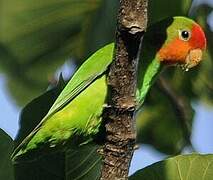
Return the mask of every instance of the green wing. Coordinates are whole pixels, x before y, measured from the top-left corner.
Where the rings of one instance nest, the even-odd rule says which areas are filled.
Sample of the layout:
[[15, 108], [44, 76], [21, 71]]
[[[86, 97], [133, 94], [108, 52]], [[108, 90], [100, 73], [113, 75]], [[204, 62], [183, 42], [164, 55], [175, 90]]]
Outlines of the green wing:
[[[65, 108], [65, 113], [69, 113], [67, 108], [81, 107], [81, 109], [85, 107], [86, 103], [82, 108], [79, 104], [80, 102], [82, 105], [82, 100], [78, 101], [79, 98], [86, 98], [86, 93], [90, 93], [93, 97], [92, 93], [98, 88], [103, 88], [99, 87], [104, 83], [105, 79], [100, 77], [98, 81], [96, 79], [104, 73], [112, 61], [113, 55], [114, 43], [107, 45], [99, 50], [86, 60], [73, 76], [61, 93], [47, 114], [43, 119], [37, 126], [22, 142], [15, 150], [12, 156], [12, 158], [23, 152], [18, 152], [29, 143], [34, 136], [39, 130], [44, 129], [45, 132], [44, 124], [47, 124], [46, 122], [54, 118], [50, 117], [55, 116], [51, 126], [48, 122], [48, 129], [51, 129], [51, 127], [56, 125], [60, 118], [56, 113], [63, 108], [63, 112]], [[80, 93], [82, 95], [78, 98], [76, 98]], [[60, 117], [64, 117], [63, 116], [60, 111]], [[84, 94], [82, 92], [87, 88], [87, 89]], [[91, 88], [88, 88], [87, 87], [91, 85]], [[85, 102], [90, 99], [87, 99]], [[88, 117], [91, 119], [92, 117]]]
[[56, 100], [55, 102], [49, 111], [47, 115], [47, 117], [51, 116], [53, 114], [63, 107], [68, 103], [74, 98], [83, 90], [89, 85], [99, 76], [104, 72], [105, 72], [107, 68], [112, 61], [113, 55], [114, 43], [110, 43], [112, 44], [107, 45], [99, 50], [95, 53], [88, 59], [82, 65], [73, 76], [69, 82]]

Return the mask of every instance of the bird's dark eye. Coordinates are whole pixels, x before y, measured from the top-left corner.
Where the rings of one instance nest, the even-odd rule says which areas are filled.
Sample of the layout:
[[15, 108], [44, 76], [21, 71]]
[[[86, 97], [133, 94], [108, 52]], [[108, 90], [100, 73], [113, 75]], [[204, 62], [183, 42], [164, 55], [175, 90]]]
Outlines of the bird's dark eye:
[[185, 40], [183, 41], [188, 41], [190, 39], [191, 35], [191, 33], [187, 30], [181, 30], [179, 33], [180, 39]]

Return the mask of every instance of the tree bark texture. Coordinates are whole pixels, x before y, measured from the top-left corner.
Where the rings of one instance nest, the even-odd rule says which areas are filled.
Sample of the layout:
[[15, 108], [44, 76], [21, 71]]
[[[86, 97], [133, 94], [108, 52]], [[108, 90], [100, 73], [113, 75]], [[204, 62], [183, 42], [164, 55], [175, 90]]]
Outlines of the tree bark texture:
[[137, 79], [137, 67], [143, 35], [146, 29], [147, 23], [147, 10], [148, 0], [120, 0], [120, 5], [117, 20], [116, 40], [114, 54], [114, 60], [110, 68], [108, 77], [109, 95], [108, 106], [105, 110], [104, 116], [106, 125], [106, 141], [103, 150], [103, 163], [101, 179], [103, 180], [120, 179], [128, 179], [128, 172], [135, 145], [136, 134], [135, 127], [134, 114], [136, 107], [136, 103], [135, 99]]

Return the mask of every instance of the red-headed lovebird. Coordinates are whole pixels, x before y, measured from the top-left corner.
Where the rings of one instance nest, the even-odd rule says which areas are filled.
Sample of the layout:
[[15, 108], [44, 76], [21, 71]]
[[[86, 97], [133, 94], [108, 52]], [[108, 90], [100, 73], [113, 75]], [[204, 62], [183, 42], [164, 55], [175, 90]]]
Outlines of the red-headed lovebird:
[[[102, 115], [107, 95], [107, 70], [113, 59], [113, 54], [114, 44], [112, 43], [100, 49], [84, 62], [76, 72], [63, 90], [47, 114], [37, 126], [22, 142], [15, 150], [12, 156], [13, 160], [17, 160], [22, 157], [45, 146], [52, 147], [64, 145], [68, 140], [72, 141], [73, 136], [79, 135], [80, 136], [91, 138], [98, 133], [102, 120]], [[139, 62], [138, 73], [137, 96], [138, 108], [140, 108], [143, 103], [147, 93], [163, 67], [174, 65], [179, 65], [186, 71], [195, 66], [202, 60], [202, 53], [206, 47], [206, 40], [205, 35], [202, 29], [197, 23], [190, 19], [185, 17], [171, 17], [163, 20], [149, 27], [148, 28], [144, 36], [142, 46], [142, 56]]]

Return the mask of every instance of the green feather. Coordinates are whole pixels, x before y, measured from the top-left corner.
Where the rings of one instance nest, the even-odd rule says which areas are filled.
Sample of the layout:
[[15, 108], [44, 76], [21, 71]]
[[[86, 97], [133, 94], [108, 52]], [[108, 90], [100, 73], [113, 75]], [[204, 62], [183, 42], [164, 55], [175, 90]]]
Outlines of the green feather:
[[[112, 43], [99, 50], [83, 63], [83, 64], [74, 75], [59, 96], [47, 114], [34, 130], [29, 134], [21, 144], [17, 147], [12, 156], [13, 160], [14, 160], [20, 156], [21, 157], [27, 153], [37, 149], [47, 144], [51, 147], [54, 147], [65, 143], [75, 135], [84, 136], [88, 138], [91, 137], [97, 133], [102, 120], [102, 114], [107, 95], [106, 71], [113, 58], [113, 54], [114, 44]], [[178, 35], [178, 28], [190, 28], [194, 21], [183, 17], [176, 17], [174, 18], [169, 18], [158, 23], [149, 28], [145, 34], [142, 49], [142, 58], [139, 63], [137, 99], [140, 108], [143, 103], [145, 98], [154, 81], [159, 73], [162, 67], [157, 55], [158, 50], [176, 36]]]

